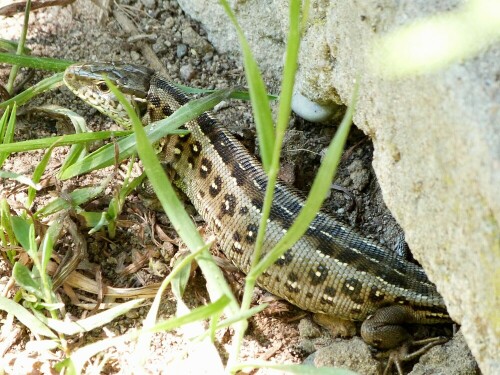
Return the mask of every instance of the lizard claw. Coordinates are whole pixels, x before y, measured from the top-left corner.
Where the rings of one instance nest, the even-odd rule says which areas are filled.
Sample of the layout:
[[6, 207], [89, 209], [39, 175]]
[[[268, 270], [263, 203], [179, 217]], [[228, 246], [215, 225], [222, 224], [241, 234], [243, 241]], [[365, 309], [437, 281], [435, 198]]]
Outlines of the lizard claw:
[[[389, 375], [391, 367], [394, 365], [397, 371], [398, 375], [404, 375], [403, 368], [403, 362], [408, 362], [416, 359], [425, 353], [434, 346], [442, 344], [448, 341], [449, 339], [445, 337], [435, 337], [426, 339], [410, 341], [410, 340], [405, 342], [398, 348], [390, 350], [386, 352], [380, 353], [377, 355], [377, 359], [388, 358], [388, 362], [384, 370], [383, 375]], [[421, 346], [420, 348], [410, 353], [410, 347]]]

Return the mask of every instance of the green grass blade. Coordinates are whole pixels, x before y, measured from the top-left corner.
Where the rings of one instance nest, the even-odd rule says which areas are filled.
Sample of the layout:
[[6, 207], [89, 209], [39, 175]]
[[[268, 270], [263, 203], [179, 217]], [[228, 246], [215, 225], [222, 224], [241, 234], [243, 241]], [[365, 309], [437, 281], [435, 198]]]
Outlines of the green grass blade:
[[[283, 81], [289, 78], [290, 82], [283, 82], [283, 90], [285, 90], [280, 98], [280, 115], [276, 130], [276, 138], [272, 152], [271, 162], [267, 170], [268, 174], [268, 179], [259, 227], [251, 262], [250, 273], [258, 266], [262, 252], [267, 223], [270, 213], [273, 200], [275, 186], [279, 170], [279, 163], [282, 145], [289, 118], [291, 95], [293, 90], [294, 74], [296, 67], [297, 52], [299, 47], [300, 37], [299, 25], [300, 17], [300, 0], [293, 0], [290, 2], [289, 15], [289, 21], [290, 25], [287, 43], [287, 52], [285, 64]], [[241, 310], [244, 311], [250, 307], [251, 299], [255, 285], [256, 279], [247, 276], [246, 280], [244, 293], [241, 305]], [[231, 367], [235, 362], [241, 347], [243, 339], [244, 331], [239, 329], [235, 334], [232, 356], [228, 362], [228, 367]]]
[[170, 284], [174, 278], [177, 278], [179, 274], [185, 270], [191, 263], [200, 252], [209, 250], [211, 244], [208, 244], [196, 251], [191, 253], [178, 262], [169, 274], [163, 281], [157, 292], [154, 300], [146, 318], [143, 323], [144, 328], [146, 329], [153, 326], [155, 323], [156, 319], [160, 306], [161, 298], [166, 289]]
[[23, 105], [29, 101], [35, 96], [40, 94], [46, 91], [61, 86], [62, 82], [63, 73], [58, 73], [43, 80], [34, 85], [21, 93], [10, 99], [0, 103], [0, 109], [4, 108], [15, 103], [19, 106]]
[[226, 0], [219, 0], [236, 29], [243, 55], [245, 68], [245, 72], [249, 88], [254, 118], [256, 125], [263, 167], [267, 173], [270, 169], [274, 145], [274, 140], [275, 136], [274, 132], [273, 121], [266, 89], [265, 85], [256, 62], [243, 32], [232, 10]]
[[219, 329], [226, 328], [241, 320], [247, 320], [253, 316], [264, 310], [264, 309], [268, 307], [268, 304], [264, 303], [265, 304], [260, 304], [247, 310], [243, 311], [241, 311], [233, 316], [229, 318], [222, 321], [216, 325], [216, 329], [218, 330]]
[[[70, 359], [66, 361], [63, 365], [68, 366], [71, 374], [80, 374], [86, 362], [93, 356], [100, 352], [117, 345], [121, 345], [125, 342], [136, 339], [141, 335], [145, 333], [144, 331], [133, 332], [117, 337], [108, 338], [85, 346], [74, 351], [71, 355]], [[189, 314], [162, 322], [145, 332], [159, 332], [167, 330], [171, 330], [193, 322], [198, 321], [204, 317], [208, 316], [215, 311], [220, 311], [231, 301], [226, 295], [211, 304], [193, 309]]]
[[225, 307], [229, 304], [231, 300], [228, 296], [222, 296], [212, 303], [208, 305], [200, 307], [194, 309], [189, 313], [185, 315], [178, 317], [162, 322], [158, 323], [154, 326], [148, 329], [149, 332], [161, 332], [173, 329], [184, 325], [193, 322], [205, 319], [209, 319], [213, 315], [222, 312]]
[[54, 245], [59, 237], [61, 232], [63, 228], [63, 219], [58, 218], [50, 224], [48, 229], [45, 234], [41, 244], [41, 274], [47, 274], [47, 267], [51, 257]]
[[[174, 296], [177, 300], [181, 300], [190, 277], [191, 269], [191, 263], [187, 263], [172, 280], [172, 291]], [[175, 260], [174, 266], [178, 266], [186, 256], [185, 254], [183, 258], [180, 257]]]
[[[9, 111], [9, 106], [2, 117], [0, 121], [0, 143], [11, 143], [13, 140], [16, 120], [17, 106], [15, 102], [11, 111]], [[4, 161], [9, 157], [9, 153], [0, 153], [0, 166], [3, 165]]]
[[15, 250], [8, 250], [11, 246], [11, 248], [18, 244], [12, 226], [12, 216], [10, 212], [10, 208], [8, 203], [6, 199], [2, 198], [0, 201], [0, 246], [4, 247], [7, 251], [5, 252], [10, 263], [10, 264], [14, 264], [15, 260], [16, 252]]
[[86, 133], [65, 135], [57, 137], [50, 137], [5, 144], [0, 144], [0, 152], [6, 152], [10, 153], [15, 152], [22, 152], [40, 149], [45, 149], [51, 147], [54, 143], [58, 146], [70, 146], [74, 144], [86, 143], [101, 140], [130, 135], [132, 131], [100, 131], [98, 132]]
[[[51, 156], [54, 146], [51, 146], [45, 153], [40, 163], [36, 167], [33, 173], [32, 179], [35, 184], [39, 185], [42, 176], [45, 171]], [[27, 208], [31, 207], [37, 190], [40, 190], [40, 187], [30, 186], [28, 189], [28, 197], [26, 203]]]
[[100, 327], [110, 322], [114, 319], [125, 314], [134, 308], [138, 307], [145, 299], [135, 299], [123, 303], [106, 310], [84, 319], [80, 319], [76, 321], [65, 321], [48, 318], [46, 322], [47, 326], [54, 330], [54, 331], [68, 335], [74, 335], [80, 333], [88, 332], [93, 329]]
[[[0, 38], [0, 51], [11, 52], [9, 53], [14, 53], [17, 51], [19, 43], [13, 41]], [[28, 54], [32, 51], [28, 48], [24, 46], [22, 53], [24, 54]]]
[[7, 126], [10, 116], [10, 107], [6, 107], [6, 108], [0, 119], [0, 144], [3, 143], [8, 143], [10, 142], [5, 142], [5, 137]]
[[0, 63], [16, 65], [23, 67], [60, 72], [64, 71], [69, 65], [74, 64], [74, 61], [65, 60], [43, 57], [38, 57], [22, 55], [17, 55], [13, 53], [8, 53], [0, 52]]
[[33, 315], [29, 311], [19, 304], [7, 298], [0, 296], [0, 309], [8, 313], [13, 315], [25, 326], [34, 334], [51, 338], [57, 339], [57, 336], [42, 322]]
[[[36, 113], [40, 112], [54, 118], [62, 118], [65, 120], [69, 120], [73, 126], [76, 134], [91, 132], [87, 126], [84, 118], [73, 111], [66, 108], [55, 105], [46, 105], [36, 108]], [[61, 171], [64, 171], [69, 165], [73, 164], [83, 156], [85, 156], [86, 150], [85, 145], [81, 143], [72, 145], [61, 167]]]
[[[25, 4], [24, 20], [23, 25], [16, 52], [17, 55], [20, 56], [23, 54], [24, 47], [26, 40], [28, 29], [30, 12], [31, 8], [31, 0], [27, 0]], [[6, 90], [10, 93], [12, 93], [14, 87], [14, 83], [17, 73], [19, 69], [19, 65], [14, 64], [11, 69], [6, 87]]]
[[[279, 172], [281, 151], [284, 138], [288, 126], [291, 110], [291, 101], [293, 90], [297, 65], [298, 52], [300, 43], [300, 0], [290, 0], [289, 17], [289, 31], [287, 40], [286, 59], [283, 73], [281, 93], [279, 105], [278, 120], [276, 130], [276, 138], [273, 151], [271, 163], [268, 173], [268, 180], [263, 207], [252, 260], [251, 267], [255, 267], [260, 259], [268, 220], [274, 196], [274, 191], [277, 178]], [[244, 300], [246, 304], [248, 296]]]
[[[300, 21], [301, 1], [297, 0], [290, 0], [290, 16], [289, 18], [290, 22], [288, 32], [288, 37], [286, 47], [286, 56], [281, 84], [280, 97], [277, 124], [277, 132], [280, 131], [284, 134], [287, 128], [291, 112], [291, 103], [297, 68], [301, 32], [300, 25]], [[279, 146], [281, 149], [281, 144]]]
[[[182, 91], [188, 94], [204, 94], [211, 93], [217, 91], [213, 89], [205, 89], [197, 88], [175, 83], [171, 83]], [[248, 100], [250, 99], [250, 95], [248, 91], [244, 90], [236, 90], [228, 96], [233, 99]], [[267, 94], [268, 100], [274, 100], [278, 99], [278, 95], [271, 94]]]

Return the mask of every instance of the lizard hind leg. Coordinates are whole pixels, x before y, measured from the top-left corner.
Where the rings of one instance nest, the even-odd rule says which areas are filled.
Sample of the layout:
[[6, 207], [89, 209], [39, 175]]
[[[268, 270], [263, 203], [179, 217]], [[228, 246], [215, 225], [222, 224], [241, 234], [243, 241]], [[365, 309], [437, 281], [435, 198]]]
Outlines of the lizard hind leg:
[[402, 306], [394, 305], [378, 309], [374, 314], [366, 318], [361, 327], [361, 336], [366, 343], [378, 349], [391, 349], [412, 338], [402, 325], [412, 321], [413, 317], [408, 309]]

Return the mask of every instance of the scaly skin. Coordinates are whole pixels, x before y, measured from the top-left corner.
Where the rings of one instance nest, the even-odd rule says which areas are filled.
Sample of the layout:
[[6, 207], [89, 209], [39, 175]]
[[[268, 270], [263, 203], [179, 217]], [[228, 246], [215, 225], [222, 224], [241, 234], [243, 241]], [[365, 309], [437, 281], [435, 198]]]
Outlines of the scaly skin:
[[[372, 336], [381, 319], [399, 323], [435, 324], [451, 321], [442, 298], [420, 267], [385, 249], [375, 241], [364, 238], [355, 231], [331, 216], [319, 212], [305, 235], [259, 278], [258, 282], [264, 289], [287, 300], [302, 309], [350, 320], [367, 321], [362, 329], [364, 340], [381, 347], [395, 345], [382, 343], [377, 335]], [[175, 184], [183, 190], [217, 237], [219, 244], [226, 255], [236, 266], [246, 273], [249, 269], [267, 182], [267, 177], [257, 160], [226, 130], [215, 121], [208, 112], [184, 126], [192, 133], [186, 136], [169, 136], [162, 140], [161, 160], [166, 165]], [[146, 122], [161, 120], [189, 101], [188, 97], [163, 78], [148, 68], [119, 64], [96, 64], [74, 65], [67, 69], [64, 80], [69, 89], [85, 101], [124, 126], [129, 125], [121, 107], [102, 81], [104, 74], [116, 84], [131, 102], [147, 103]], [[288, 229], [304, 203], [303, 198], [283, 184], [278, 182], [263, 246], [265, 251], [272, 248]], [[365, 319], [375, 313], [376, 319]]]

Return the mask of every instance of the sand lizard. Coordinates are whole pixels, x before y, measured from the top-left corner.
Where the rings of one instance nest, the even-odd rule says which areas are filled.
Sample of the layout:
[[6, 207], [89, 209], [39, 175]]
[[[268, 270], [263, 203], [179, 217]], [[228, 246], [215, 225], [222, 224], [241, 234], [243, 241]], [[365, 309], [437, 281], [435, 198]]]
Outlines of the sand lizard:
[[[365, 341], [377, 347], [386, 348], [397, 345], [403, 339], [405, 331], [400, 328], [400, 323], [433, 324], [451, 322], [442, 298], [420, 267], [385, 249], [375, 241], [363, 237], [354, 230], [328, 214], [319, 212], [304, 236], [261, 276], [258, 282], [261, 287], [305, 310], [355, 321], [364, 321], [361, 331]], [[248, 272], [262, 208], [267, 177], [258, 161], [222, 126], [207, 112], [184, 125], [191, 133], [183, 137], [173, 135], [166, 137], [159, 156], [173, 174], [173, 181], [187, 196], [215, 234], [224, 253], [242, 272]], [[69, 67], [65, 73], [64, 80], [67, 87], [86, 102], [126, 127], [126, 114], [103, 80], [104, 74], [124, 93], [131, 102], [146, 103], [145, 122], [157, 121], [171, 114], [190, 99], [172, 84], [149, 68], [125, 64], [89, 63]], [[303, 198], [282, 183], [278, 183], [264, 242], [264, 249], [271, 249], [288, 229], [304, 203]]]

